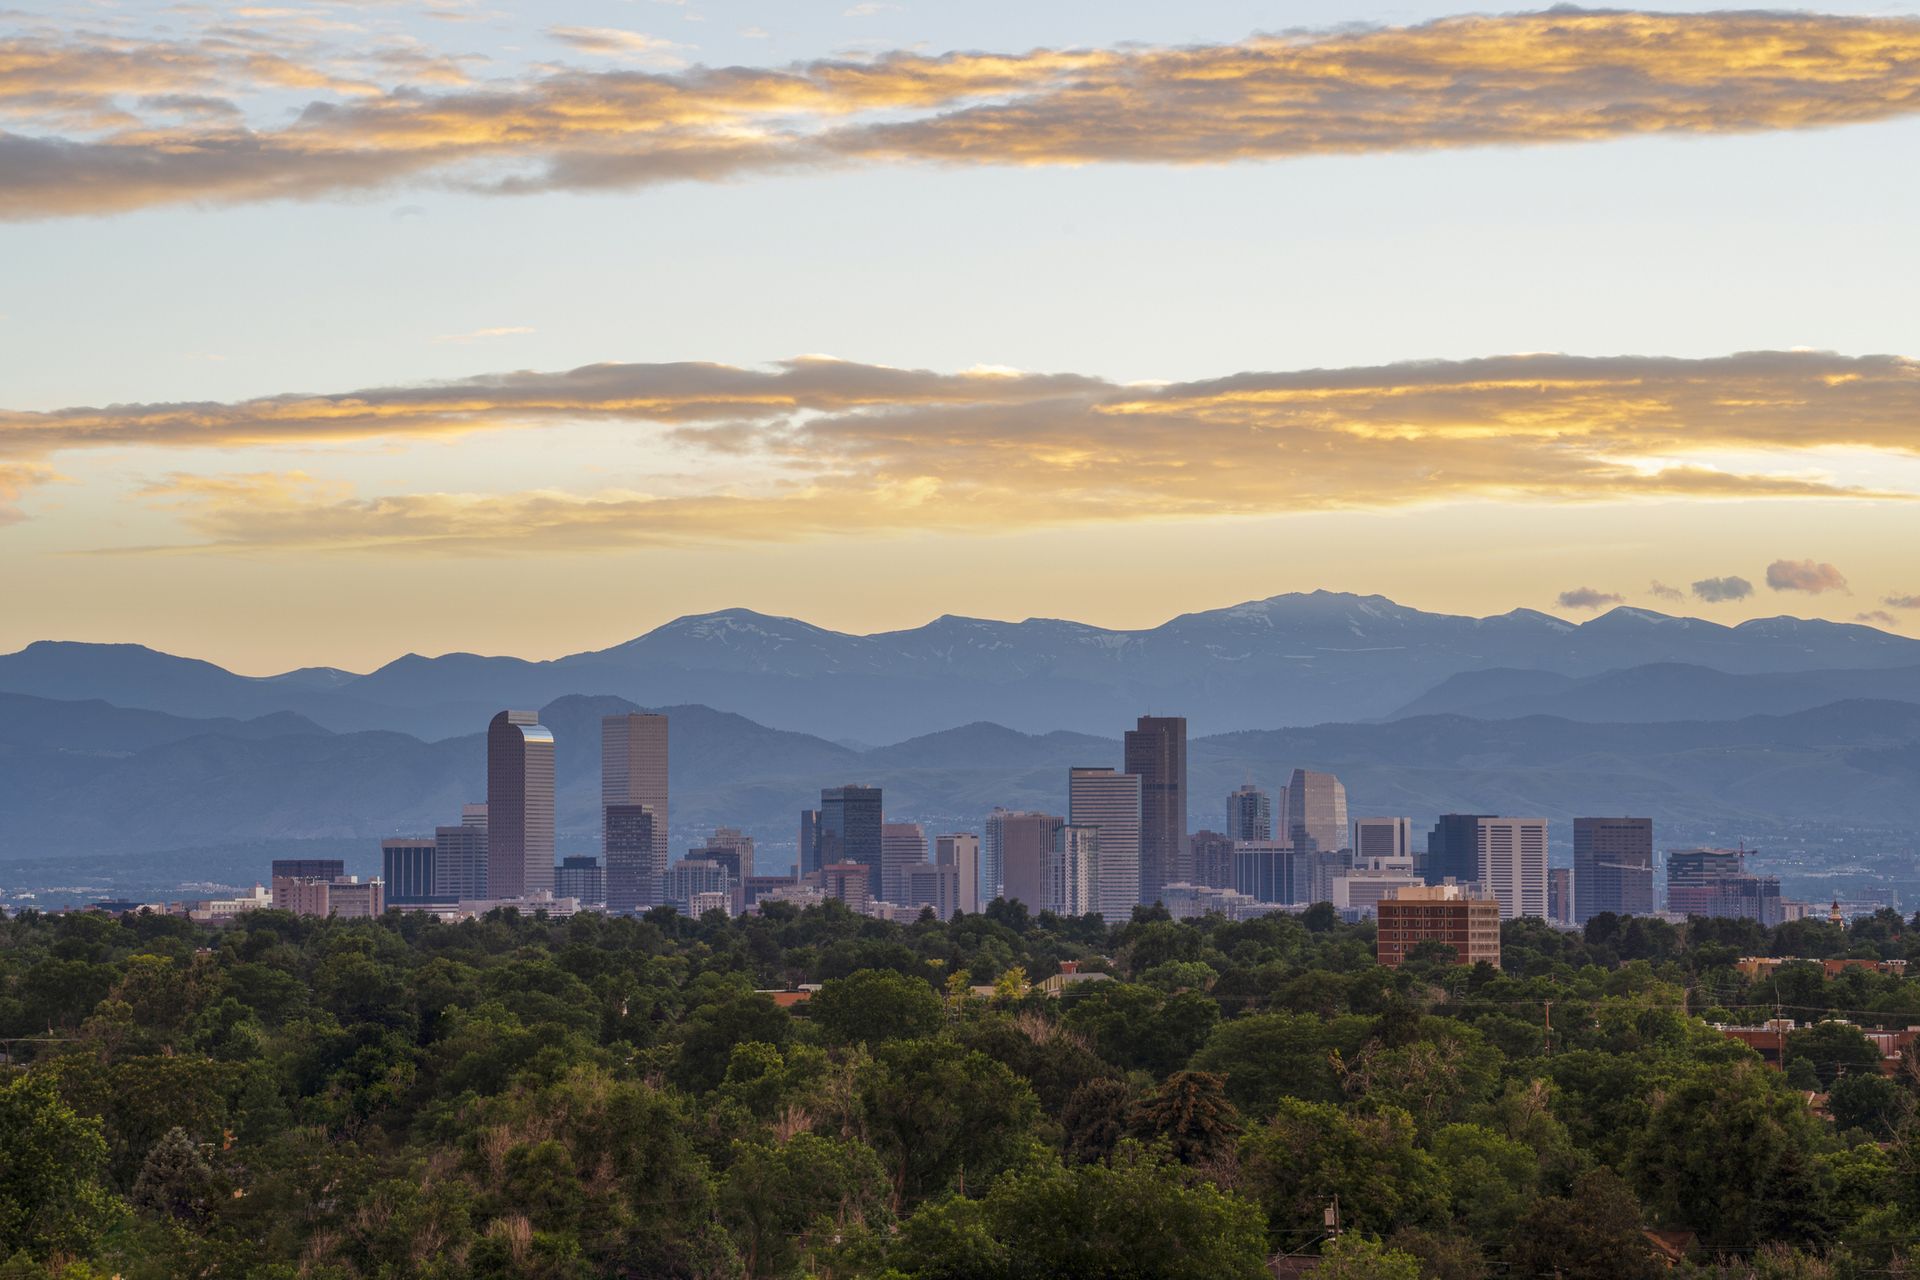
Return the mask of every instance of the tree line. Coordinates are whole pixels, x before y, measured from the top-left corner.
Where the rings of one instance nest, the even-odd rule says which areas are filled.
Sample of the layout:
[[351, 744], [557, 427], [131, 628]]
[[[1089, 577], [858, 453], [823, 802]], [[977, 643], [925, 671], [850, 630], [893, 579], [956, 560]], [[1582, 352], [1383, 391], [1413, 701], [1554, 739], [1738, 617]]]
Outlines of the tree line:
[[[1374, 963], [1372, 925], [1343, 925], [1327, 907], [1248, 921], [1062, 918], [999, 901], [982, 914], [896, 926], [826, 907], [771, 905], [757, 917], [529, 918], [508, 911], [451, 926], [419, 915], [345, 922], [258, 911], [217, 929], [169, 916], [23, 913], [0, 928], [0, 1280], [221, 1277], [243, 1280], [585, 1280], [602, 1277], [876, 1280], [1250, 1280], [1315, 1259], [1324, 1280], [1702, 1276], [1840, 1278], [1906, 1274], [1920, 1236], [1920, 1069], [1910, 1058], [1889, 1075], [1860, 1028], [1920, 1024], [1920, 991], [1897, 973], [1790, 963], [1754, 978], [1737, 967], [1746, 955], [1920, 959], [1920, 925], [1887, 911], [1848, 926], [1601, 917], [1576, 934], [1521, 920], [1503, 928], [1503, 969], [1462, 967], [1433, 945], [1396, 970]], [[1794, 1017], [1782, 1071], [1709, 1024]], [[1053, 998], [1037, 985], [1072, 960], [1084, 975]]]

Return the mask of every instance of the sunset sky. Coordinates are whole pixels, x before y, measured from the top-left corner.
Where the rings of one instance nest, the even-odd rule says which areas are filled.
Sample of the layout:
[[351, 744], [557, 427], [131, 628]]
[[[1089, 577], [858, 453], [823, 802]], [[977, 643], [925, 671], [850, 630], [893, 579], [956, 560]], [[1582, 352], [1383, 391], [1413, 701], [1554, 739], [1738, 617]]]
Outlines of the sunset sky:
[[1148, 627], [1180, 612], [1311, 588], [1381, 593], [1422, 608], [1480, 614], [1527, 606], [1582, 620], [1620, 603], [1729, 621], [1790, 612], [1920, 634], [1920, 2], [1773, 12], [1678, 7], [1487, 14], [1439, 4], [617, 0], [524, 5], [357, 3], [29, 5], [0, 13], [0, 650], [42, 639], [137, 641], [259, 674], [318, 662], [364, 670], [410, 650], [556, 655], [616, 643], [678, 615], [740, 605], [858, 632], [912, 626], [945, 612]]

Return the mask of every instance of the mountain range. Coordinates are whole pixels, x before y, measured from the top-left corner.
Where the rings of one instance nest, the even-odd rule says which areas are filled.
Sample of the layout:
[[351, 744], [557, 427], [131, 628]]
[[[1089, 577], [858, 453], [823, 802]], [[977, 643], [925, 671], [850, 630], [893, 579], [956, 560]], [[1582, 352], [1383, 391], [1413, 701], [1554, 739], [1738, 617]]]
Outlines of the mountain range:
[[[259, 678], [135, 645], [40, 642], [0, 658], [0, 690], [62, 700], [90, 700], [189, 717], [247, 719], [292, 712], [335, 732], [388, 730], [434, 740], [472, 733], [500, 706], [539, 706], [570, 695], [611, 695], [650, 705], [702, 705], [834, 741], [889, 743], [984, 719], [1031, 735], [1056, 730], [1112, 735], [1144, 710], [1186, 714], [1195, 734], [1378, 719], [1430, 712], [1575, 714], [1597, 708], [1609, 719], [1713, 718], [1788, 710], [1843, 698], [1920, 695], [1920, 642], [1866, 626], [1782, 617], [1726, 625], [1623, 607], [1578, 624], [1528, 609], [1483, 618], [1422, 612], [1379, 597], [1315, 591], [1183, 615], [1156, 627], [1128, 632], [1051, 619], [1006, 622], [948, 616], [909, 630], [858, 636], [740, 609], [677, 619], [624, 644], [547, 661], [470, 654], [406, 655], [364, 675], [320, 666]], [[1637, 677], [1640, 701], [1631, 715], [1606, 685], [1582, 684], [1626, 669], [1680, 664], [1731, 678], [1693, 689], [1685, 672], [1668, 681], [1684, 693], [1678, 703], [1658, 692], [1659, 674]]]

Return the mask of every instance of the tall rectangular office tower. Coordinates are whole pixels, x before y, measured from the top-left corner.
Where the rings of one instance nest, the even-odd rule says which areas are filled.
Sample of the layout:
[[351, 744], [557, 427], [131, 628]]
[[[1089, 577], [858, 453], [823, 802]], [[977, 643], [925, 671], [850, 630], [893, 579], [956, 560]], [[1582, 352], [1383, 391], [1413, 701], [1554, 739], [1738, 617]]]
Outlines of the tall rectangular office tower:
[[1045, 909], [1047, 901], [1047, 872], [1057, 830], [1064, 820], [1057, 816], [1027, 811], [1011, 811], [997, 808], [987, 817], [984, 844], [985, 879], [995, 897], [1023, 903], [1033, 913]]
[[618, 805], [644, 805], [651, 811], [652, 823], [651, 874], [664, 876], [669, 860], [668, 809], [669, 717], [650, 713], [624, 713], [602, 718], [602, 762], [601, 801], [603, 816], [603, 854], [607, 832], [606, 809]]
[[555, 806], [554, 737], [538, 720], [537, 712], [506, 710], [495, 715], [488, 730], [488, 797], [487, 801], [489, 893], [495, 899], [520, 898], [552, 887], [555, 861]]
[[[1135, 729], [1124, 734], [1124, 772], [1140, 779], [1139, 879], [1134, 902], [1153, 903], [1167, 883], [1192, 881], [1188, 842], [1187, 779], [1187, 723], [1185, 717], [1141, 716]], [[1106, 844], [1103, 837], [1103, 877]], [[1127, 919], [1125, 913], [1108, 919]]]
[[1476, 823], [1477, 880], [1482, 889], [1493, 894], [1499, 901], [1502, 920], [1523, 917], [1547, 918], [1548, 823], [1544, 818], [1482, 817]]
[[1141, 775], [1102, 767], [1073, 767], [1069, 774], [1069, 823], [1077, 827], [1098, 828], [1098, 886], [1095, 909], [1109, 922], [1124, 922], [1130, 918], [1132, 907], [1142, 901], [1145, 879], [1143, 867], [1145, 783]]
[[1442, 814], [1430, 830], [1423, 872], [1426, 883], [1431, 886], [1441, 885], [1450, 880], [1462, 885], [1474, 883], [1479, 875], [1478, 822], [1493, 815], [1475, 814]]
[[486, 899], [489, 895], [488, 832], [486, 804], [465, 804], [459, 826], [436, 826], [435, 847], [436, 892], [456, 901]]
[[806, 809], [801, 811], [794, 871], [795, 878], [803, 878], [820, 872], [819, 856], [822, 851], [819, 836], [819, 825], [820, 813], [818, 809]]
[[1061, 824], [1054, 832], [1054, 843], [1048, 863], [1047, 909], [1066, 916], [1084, 916], [1099, 910], [1099, 853], [1102, 828]]
[[1653, 826], [1651, 818], [1621, 817], [1579, 817], [1574, 820], [1573, 920], [1582, 925], [1601, 913], [1648, 915], [1654, 911]]
[[644, 911], [664, 903], [665, 867], [655, 865], [656, 830], [650, 805], [629, 803], [608, 805], [603, 807], [603, 883], [608, 910], [614, 914], [630, 914]]
[[882, 822], [882, 882], [885, 900], [899, 905], [909, 905], [909, 875], [911, 868], [928, 864], [928, 845], [924, 827], [916, 823]]
[[869, 900], [883, 900], [883, 825], [881, 788], [854, 784], [822, 790], [816, 838], [816, 865], [821, 867], [847, 863], [859, 863], [869, 869]]
[[935, 865], [957, 867], [958, 884], [956, 910], [970, 914], [977, 914], [981, 908], [981, 844], [979, 835], [971, 833], [952, 833], [935, 836]]

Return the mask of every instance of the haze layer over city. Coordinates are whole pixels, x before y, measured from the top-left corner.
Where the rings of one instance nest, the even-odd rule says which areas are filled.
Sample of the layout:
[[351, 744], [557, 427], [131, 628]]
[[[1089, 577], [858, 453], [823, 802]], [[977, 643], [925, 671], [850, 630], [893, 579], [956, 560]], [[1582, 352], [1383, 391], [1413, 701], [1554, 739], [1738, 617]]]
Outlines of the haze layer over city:
[[1652, 0], [1626, 8], [972, 0], [298, 0], [267, 6], [28, 0], [0, 22], [0, 1280], [588, 1280], [1491, 1279], [1839, 1280], [1909, 1273], [1920, 1253], [1920, 715], [1920, 0], [1767, 11]]

